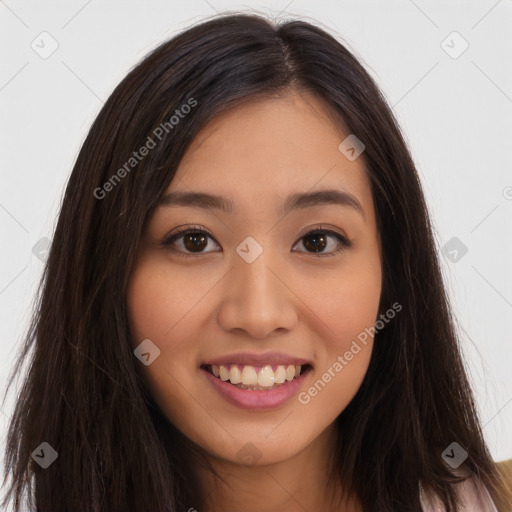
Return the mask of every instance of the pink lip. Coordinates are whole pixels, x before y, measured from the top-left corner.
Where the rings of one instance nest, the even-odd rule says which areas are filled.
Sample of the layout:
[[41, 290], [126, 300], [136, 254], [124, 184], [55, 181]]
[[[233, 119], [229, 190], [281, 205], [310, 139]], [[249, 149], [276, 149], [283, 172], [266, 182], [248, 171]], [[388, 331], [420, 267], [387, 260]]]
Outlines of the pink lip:
[[221, 365], [232, 364], [258, 366], [269, 365], [304, 365], [308, 364], [312, 366], [311, 361], [304, 359], [294, 357], [283, 353], [275, 352], [270, 352], [262, 354], [255, 354], [244, 352], [246, 353], [228, 354], [203, 362], [202, 365]]
[[264, 410], [278, 407], [286, 402], [298, 393], [299, 389], [309, 375], [312, 368], [308, 367], [306, 371], [298, 377], [291, 381], [287, 381], [277, 388], [270, 390], [243, 390], [236, 387], [228, 382], [223, 381], [215, 376], [206, 369], [201, 368], [202, 373], [215, 390], [229, 402], [234, 405], [240, 408], [250, 410]]

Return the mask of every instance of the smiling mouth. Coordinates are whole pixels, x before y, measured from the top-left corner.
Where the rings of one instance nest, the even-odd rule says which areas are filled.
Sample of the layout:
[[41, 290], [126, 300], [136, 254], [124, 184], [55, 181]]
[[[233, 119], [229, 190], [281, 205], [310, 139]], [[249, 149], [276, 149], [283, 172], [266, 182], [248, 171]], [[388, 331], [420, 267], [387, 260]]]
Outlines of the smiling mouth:
[[300, 365], [270, 365], [256, 366], [236, 364], [216, 365], [211, 365], [201, 365], [202, 369], [210, 373], [220, 380], [230, 384], [242, 390], [269, 390], [274, 389], [294, 380], [308, 372], [313, 368], [310, 364]]

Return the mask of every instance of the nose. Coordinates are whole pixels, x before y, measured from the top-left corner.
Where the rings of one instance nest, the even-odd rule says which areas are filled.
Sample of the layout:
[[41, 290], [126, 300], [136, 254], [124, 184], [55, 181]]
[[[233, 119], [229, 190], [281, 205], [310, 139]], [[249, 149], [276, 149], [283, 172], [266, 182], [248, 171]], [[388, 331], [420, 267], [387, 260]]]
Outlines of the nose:
[[282, 334], [295, 328], [298, 322], [298, 309], [296, 304], [298, 299], [293, 292], [293, 285], [290, 281], [290, 273], [283, 271], [282, 265], [277, 264], [275, 259], [271, 257], [270, 251], [264, 251], [253, 263], [248, 263], [238, 256], [234, 257], [234, 266], [225, 278], [221, 305], [218, 311], [218, 322], [224, 330], [234, 333], [238, 332], [255, 339], [263, 339], [276, 334]]

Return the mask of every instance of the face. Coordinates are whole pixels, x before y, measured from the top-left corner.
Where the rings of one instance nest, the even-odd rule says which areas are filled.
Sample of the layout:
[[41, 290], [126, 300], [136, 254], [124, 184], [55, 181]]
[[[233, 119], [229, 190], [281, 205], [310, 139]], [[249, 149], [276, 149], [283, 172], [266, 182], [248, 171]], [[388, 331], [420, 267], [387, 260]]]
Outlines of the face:
[[[362, 156], [350, 161], [337, 147], [350, 133], [334, 121], [321, 100], [307, 94], [295, 94], [274, 99], [255, 100], [218, 116], [204, 128], [187, 151], [166, 193], [200, 193], [223, 197], [225, 201], [169, 197], [157, 208], [146, 229], [128, 288], [127, 298], [134, 349], [147, 338], [151, 363], [142, 366], [149, 389], [163, 413], [185, 435], [212, 456], [230, 462], [268, 464], [289, 459], [316, 440], [342, 412], [360, 387], [370, 360], [373, 340], [366, 330], [376, 324], [381, 288], [381, 252], [371, 191]], [[256, 380], [260, 389], [239, 387]], [[330, 193], [309, 197], [323, 190]], [[295, 366], [302, 367], [295, 378]]]

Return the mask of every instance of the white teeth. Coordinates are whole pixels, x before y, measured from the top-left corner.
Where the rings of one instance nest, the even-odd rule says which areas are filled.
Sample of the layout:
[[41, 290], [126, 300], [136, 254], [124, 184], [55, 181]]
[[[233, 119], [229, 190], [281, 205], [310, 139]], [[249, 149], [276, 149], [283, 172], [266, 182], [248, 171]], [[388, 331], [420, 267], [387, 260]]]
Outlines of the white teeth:
[[212, 365], [211, 368], [213, 375], [219, 378], [223, 381], [230, 381], [233, 385], [256, 386], [263, 388], [270, 388], [277, 384], [281, 384], [287, 381], [291, 381], [295, 378], [300, 376], [302, 367], [299, 365], [278, 365], [274, 372], [271, 365], [266, 365], [260, 368], [258, 373], [255, 367], [248, 365]]
[[283, 365], [279, 365], [276, 369], [275, 374], [275, 383], [279, 383], [280, 384], [285, 382], [286, 378], [286, 370], [284, 366]]
[[219, 367], [219, 371], [221, 380], [225, 381], [229, 380], [229, 372], [228, 372], [226, 367], [222, 365]]
[[245, 385], [256, 385], [258, 381], [258, 377], [254, 367], [246, 365], [245, 365], [242, 371], [241, 378], [242, 376], [242, 383]]
[[295, 366], [293, 365], [288, 365], [286, 369], [286, 380], [291, 381], [295, 376]]
[[241, 382], [242, 382], [242, 374], [238, 366], [234, 365], [230, 367], [229, 378], [229, 379], [232, 384], [237, 384]]
[[257, 381], [259, 386], [266, 387], [271, 387], [274, 383], [275, 379], [274, 374], [272, 367], [267, 365], [260, 369], [258, 376], [258, 380]]

